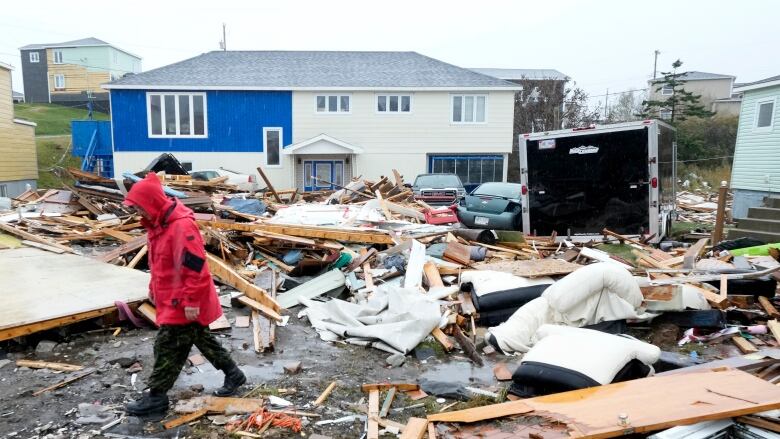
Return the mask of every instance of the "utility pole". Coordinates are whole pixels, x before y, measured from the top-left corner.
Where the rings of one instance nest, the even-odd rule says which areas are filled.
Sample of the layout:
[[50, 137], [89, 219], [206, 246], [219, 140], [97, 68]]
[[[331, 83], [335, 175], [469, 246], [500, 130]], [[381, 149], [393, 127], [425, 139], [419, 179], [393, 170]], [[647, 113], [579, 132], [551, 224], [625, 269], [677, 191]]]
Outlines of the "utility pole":
[[609, 116], [608, 115], [608, 104], [609, 94], [609, 90], [607, 87], [606, 92], [605, 98], [605, 102], [604, 119], [606, 123]]
[[223, 28], [223, 38], [221, 44], [223, 52], [227, 50], [226, 43], [226, 25], [224, 22], [222, 26]]
[[654, 62], [653, 79], [656, 79], [657, 73], [657, 62], [658, 56], [661, 52], [660, 51], [656, 49], [654, 52]]

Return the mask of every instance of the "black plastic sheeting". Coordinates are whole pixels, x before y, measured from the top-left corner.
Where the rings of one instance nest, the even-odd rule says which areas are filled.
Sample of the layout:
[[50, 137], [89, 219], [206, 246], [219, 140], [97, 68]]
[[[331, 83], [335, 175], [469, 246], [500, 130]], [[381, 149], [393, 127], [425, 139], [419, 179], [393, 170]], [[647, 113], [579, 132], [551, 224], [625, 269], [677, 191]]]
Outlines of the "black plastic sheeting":
[[[762, 296], [770, 298], [775, 296], [775, 290], [778, 282], [768, 275], [763, 277], [754, 279], [729, 279], [727, 282], [727, 294]], [[708, 281], [707, 283], [718, 288], [720, 287], [720, 280]]]
[[664, 323], [673, 324], [680, 327], [688, 328], [721, 329], [725, 327], [726, 321], [725, 314], [720, 310], [717, 309], [713, 310], [690, 310], [674, 312], [665, 312], [654, 319], [651, 324], [655, 325]]
[[719, 252], [725, 250], [733, 250], [750, 247], [757, 246], [765, 245], [766, 243], [762, 241], [752, 238], [748, 237], [742, 237], [737, 239], [733, 240], [722, 241], [713, 247], [713, 251]]
[[145, 177], [149, 172], [153, 172], [157, 173], [162, 171], [169, 175], [189, 175], [188, 171], [183, 167], [176, 157], [169, 153], [164, 153], [152, 160], [146, 168], [135, 174], [141, 177]]

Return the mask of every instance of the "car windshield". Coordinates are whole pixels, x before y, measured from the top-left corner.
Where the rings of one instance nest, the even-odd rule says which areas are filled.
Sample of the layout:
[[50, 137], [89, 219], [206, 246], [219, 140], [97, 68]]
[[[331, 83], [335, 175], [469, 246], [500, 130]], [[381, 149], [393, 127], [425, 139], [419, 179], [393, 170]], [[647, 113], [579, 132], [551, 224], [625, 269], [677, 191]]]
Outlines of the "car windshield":
[[417, 177], [413, 186], [421, 187], [440, 188], [461, 187], [462, 185], [459, 179], [456, 175], [448, 174], [435, 174], [431, 175], [422, 175]]
[[519, 198], [521, 193], [521, 184], [505, 183], [484, 183], [474, 190], [471, 195], [483, 195], [514, 199]]

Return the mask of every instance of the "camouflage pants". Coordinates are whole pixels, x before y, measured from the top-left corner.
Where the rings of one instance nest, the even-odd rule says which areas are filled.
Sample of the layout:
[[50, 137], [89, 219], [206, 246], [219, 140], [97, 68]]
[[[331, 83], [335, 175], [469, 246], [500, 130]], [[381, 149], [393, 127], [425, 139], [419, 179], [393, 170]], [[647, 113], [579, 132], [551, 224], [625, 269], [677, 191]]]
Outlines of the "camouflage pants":
[[188, 357], [192, 346], [195, 345], [206, 359], [217, 369], [225, 371], [231, 369], [235, 364], [228, 353], [219, 343], [207, 326], [202, 326], [196, 323], [186, 325], [162, 325], [159, 330], [154, 345], [154, 351], [155, 361], [153, 371], [149, 380], [149, 388], [156, 393], [164, 393], [172, 388]]

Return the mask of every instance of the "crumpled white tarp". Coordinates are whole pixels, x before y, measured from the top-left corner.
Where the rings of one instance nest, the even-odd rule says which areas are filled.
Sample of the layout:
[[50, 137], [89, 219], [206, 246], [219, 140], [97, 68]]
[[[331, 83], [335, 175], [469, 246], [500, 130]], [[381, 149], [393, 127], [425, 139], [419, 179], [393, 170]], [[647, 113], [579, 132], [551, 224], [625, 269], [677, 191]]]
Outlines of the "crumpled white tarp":
[[380, 285], [366, 302], [358, 304], [336, 299], [325, 302], [320, 302], [309, 299], [301, 299], [301, 303], [307, 308], [299, 314], [307, 316], [311, 324], [325, 341], [335, 341], [341, 339], [349, 343], [375, 347], [390, 353], [407, 354], [437, 327], [441, 318], [440, 306], [437, 301], [418, 291], [391, 285]]
[[490, 270], [469, 270], [461, 272], [461, 282], [471, 282], [473, 286], [475, 295], [480, 296], [495, 292], [544, 284], [553, 284], [555, 281], [550, 277], [529, 278], [517, 276], [507, 272], [502, 272]]
[[501, 349], [504, 353], [527, 352], [535, 342], [535, 334], [540, 326], [548, 323], [579, 327], [607, 321], [641, 317], [638, 312], [643, 300], [641, 290], [629, 271], [617, 265], [605, 263], [596, 263], [581, 268], [566, 276], [545, 290], [540, 297], [531, 301], [516, 311], [507, 321], [496, 327], [490, 328], [486, 337], [492, 333]]

